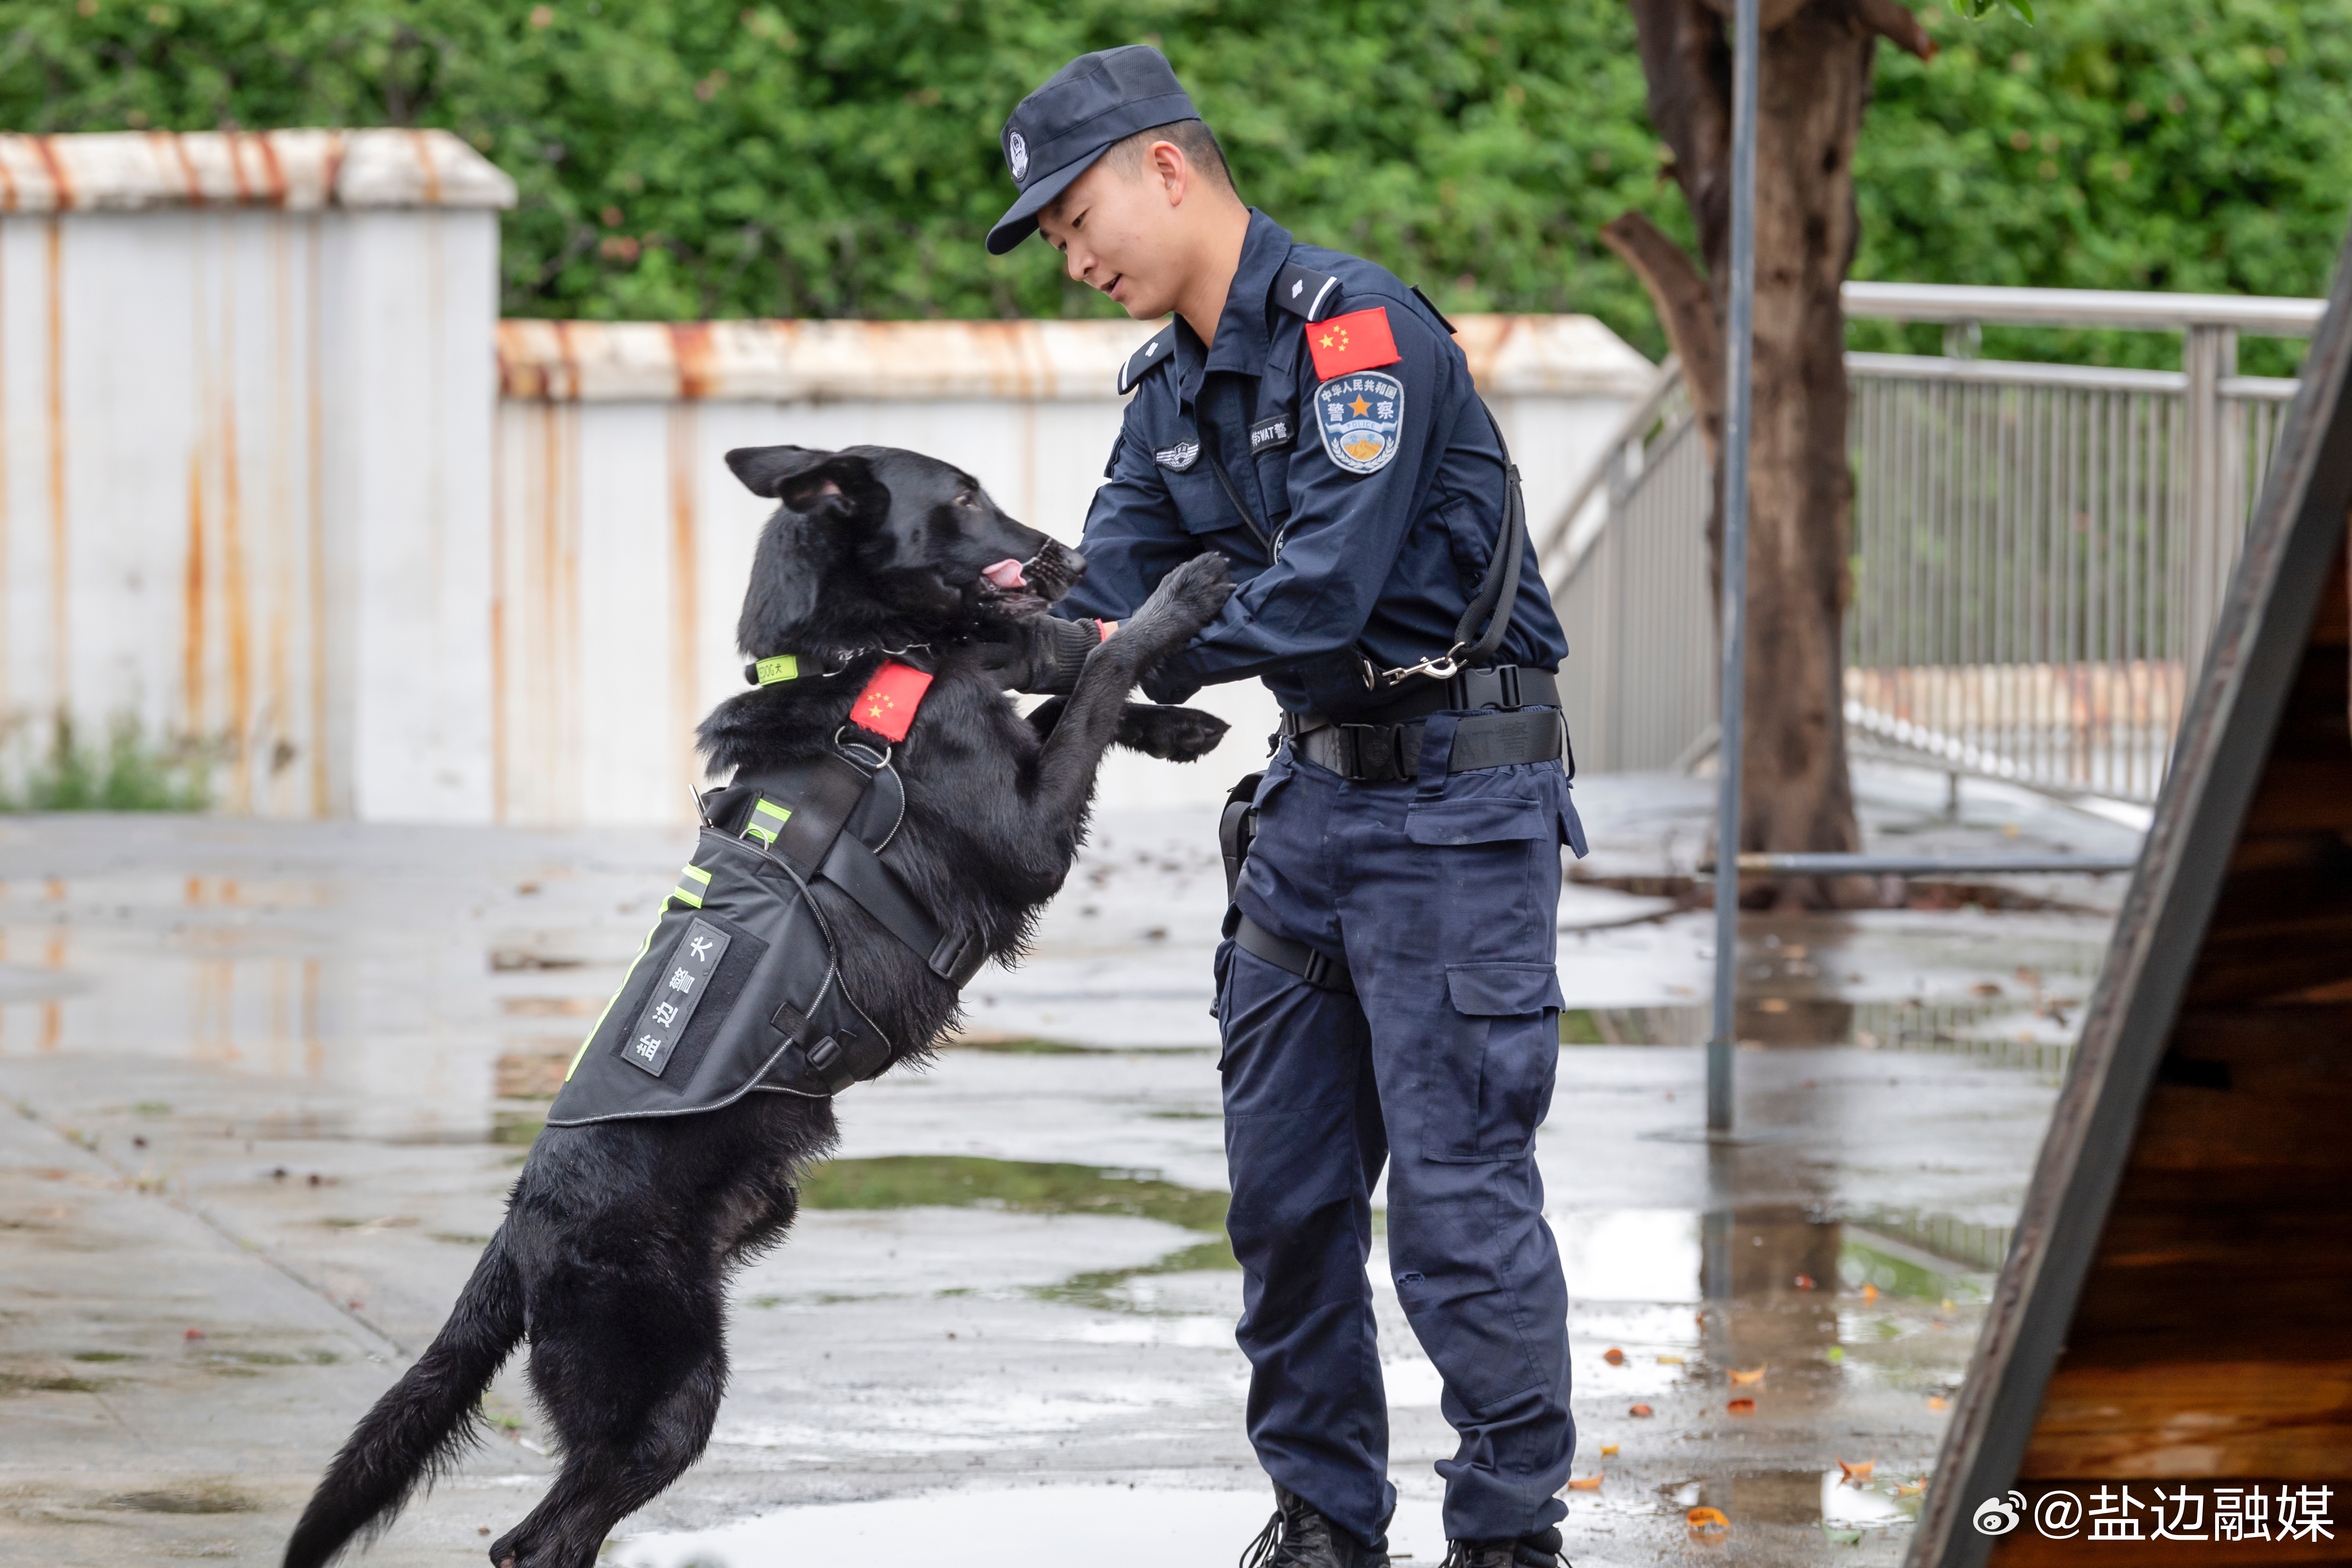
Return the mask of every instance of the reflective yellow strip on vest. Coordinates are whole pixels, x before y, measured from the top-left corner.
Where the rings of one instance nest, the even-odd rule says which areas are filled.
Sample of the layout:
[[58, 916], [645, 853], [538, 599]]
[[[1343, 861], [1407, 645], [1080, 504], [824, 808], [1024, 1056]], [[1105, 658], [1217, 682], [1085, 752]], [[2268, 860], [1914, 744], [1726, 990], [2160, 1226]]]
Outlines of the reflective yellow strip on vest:
[[670, 896], [691, 907], [701, 908], [704, 902], [703, 892], [712, 879], [709, 872], [689, 863], [682, 870], [679, 881]]
[[755, 667], [758, 684], [761, 686], [799, 679], [796, 655], [780, 655], [759, 659]]
[[756, 838], [766, 845], [772, 846], [778, 831], [792, 815], [791, 811], [762, 797], [756, 802], [742, 837]]

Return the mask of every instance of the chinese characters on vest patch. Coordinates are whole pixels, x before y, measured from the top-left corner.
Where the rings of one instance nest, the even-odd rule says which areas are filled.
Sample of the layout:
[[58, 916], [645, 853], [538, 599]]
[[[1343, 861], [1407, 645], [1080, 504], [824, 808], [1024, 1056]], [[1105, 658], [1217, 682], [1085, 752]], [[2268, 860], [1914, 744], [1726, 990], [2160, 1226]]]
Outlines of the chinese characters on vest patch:
[[690, 921], [647, 1001], [621, 1055], [633, 1065], [656, 1078], [662, 1074], [710, 982], [731, 938], [709, 923], [698, 918]]
[[1368, 476], [1384, 467], [1395, 456], [1402, 418], [1404, 389], [1399, 379], [1386, 374], [1369, 372], [1340, 375], [1318, 387], [1314, 398], [1316, 416], [1325, 449], [1334, 463], [1347, 472]]

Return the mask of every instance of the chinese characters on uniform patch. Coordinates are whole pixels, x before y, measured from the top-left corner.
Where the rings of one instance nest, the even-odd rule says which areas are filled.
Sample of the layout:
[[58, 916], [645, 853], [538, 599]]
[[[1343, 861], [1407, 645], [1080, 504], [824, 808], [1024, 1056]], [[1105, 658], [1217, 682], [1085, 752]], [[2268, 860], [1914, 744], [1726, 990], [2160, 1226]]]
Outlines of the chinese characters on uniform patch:
[[1378, 471], [1395, 456], [1402, 426], [1404, 389], [1398, 378], [1377, 371], [1341, 375], [1323, 384], [1315, 393], [1316, 416], [1325, 449], [1334, 463], [1347, 472], [1366, 475]]
[[692, 919], [656, 985], [622, 1051], [623, 1058], [656, 1078], [661, 1076], [709, 984], [731, 938], [701, 918]]
[[2074, 1489], [2054, 1487], [2043, 1492], [2028, 1510], [2023, 1491], [1986, 1499], [1974, 1511], [1973, 1523], [1980, 1535], [2005, 1535], [2029, 1519], [2043, 1538], [2103, 1543], [2167, 1541], [2288, 1543], [2335, 1540], [2330, 1486], [2308, 1483], [2278, 1485], [2273, 1492], [2262, 1484], [2182, 1483], [2168, 1491], [2163, 1482], [2095, 1486], [2086, 1500]]

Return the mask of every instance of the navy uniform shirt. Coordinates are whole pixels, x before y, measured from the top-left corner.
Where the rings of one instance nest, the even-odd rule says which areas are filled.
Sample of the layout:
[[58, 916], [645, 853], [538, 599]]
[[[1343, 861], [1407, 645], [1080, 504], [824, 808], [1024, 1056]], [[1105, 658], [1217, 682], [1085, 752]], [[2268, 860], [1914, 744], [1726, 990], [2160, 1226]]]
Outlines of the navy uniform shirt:
[[[1433, 309], [1381, 267], [1302, 243], [1255, 208], [1213, 347], [1178, 317], [1129, 359], [1119, 381], [1135, 391], [1084, 531], [1087, 575], [1055, 608], [1062, 615], [1124, 617], [1139, 607], [1165, 572], [1206, 549], [1225, 554], [1239, 589], [1213, 623], [1143, 684], [1157, 700], [1181, 701], [1205, 684], [1262, 676], [1286, 710], [1345, 716], [1414, 690], [1418, 682], [1367, 689], [1363, 659], [1383, 670], [1444, 654], [1488, 568], [1505, 517], [1503, 450], [1449, 329]], [[1556, 669], [1568, 650], [1529, 542], [1523, 560], [1515, 616], [1493, 662]], [[1381, 314], [1395, 351], [1389, 362], [1321, 377], [1307, 341], [1311, 331], [1334, 336], [1343, 322], [1376, 338]]]

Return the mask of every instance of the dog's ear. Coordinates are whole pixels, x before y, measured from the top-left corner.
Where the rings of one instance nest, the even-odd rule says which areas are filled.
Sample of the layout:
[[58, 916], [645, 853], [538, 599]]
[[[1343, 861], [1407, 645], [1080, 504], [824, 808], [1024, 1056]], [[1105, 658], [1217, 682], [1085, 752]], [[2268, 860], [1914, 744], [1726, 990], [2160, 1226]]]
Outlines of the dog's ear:
[[810, 449], [793, 446], [734, 448], [724, 455], [727, 464], [747, 489], [756, 495], [775, 499], [793, 511], [807, 512], [826, 496], [845, 495], [860, 500], [874, 484], [871, 468], [866, 458], [849, 454]]

